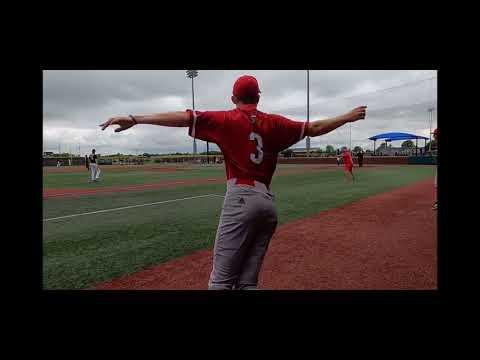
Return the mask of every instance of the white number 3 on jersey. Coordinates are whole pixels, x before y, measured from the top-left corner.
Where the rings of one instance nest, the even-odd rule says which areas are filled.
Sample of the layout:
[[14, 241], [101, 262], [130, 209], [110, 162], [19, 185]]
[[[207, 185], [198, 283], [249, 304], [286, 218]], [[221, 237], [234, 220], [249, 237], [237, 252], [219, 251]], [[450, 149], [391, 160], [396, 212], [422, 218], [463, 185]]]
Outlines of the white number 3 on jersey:
[[263, 154], [264, 156], [263, 149], [263, 142], [262, 138], [259, 134], [252, 132], [251, 134], [250, 132], [249, 140], [254, 141], [256, 141], [256, 147], [257, 151], [256, 154], [251, 153], [250, 155], [250, 159], [253, 163], [258, 164], [260, 164], [263, 160]]

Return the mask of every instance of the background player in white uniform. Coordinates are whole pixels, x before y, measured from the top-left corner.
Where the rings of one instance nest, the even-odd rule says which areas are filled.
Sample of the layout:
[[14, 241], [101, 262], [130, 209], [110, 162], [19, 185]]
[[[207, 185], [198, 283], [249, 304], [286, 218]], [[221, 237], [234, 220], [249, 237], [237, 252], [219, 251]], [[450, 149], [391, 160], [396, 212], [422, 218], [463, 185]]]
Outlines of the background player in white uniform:
[[92, 153], [90, 154], [88, 158], [89, 162], [89, 167], [91, 176], [91, 180], [89, 181], [95, 181], [95, 182], [99, 180], [101, 170], [100, 169], [98, 166], [97, 161], [97, 156], [95, 153], [95, 149], [92, 149]]

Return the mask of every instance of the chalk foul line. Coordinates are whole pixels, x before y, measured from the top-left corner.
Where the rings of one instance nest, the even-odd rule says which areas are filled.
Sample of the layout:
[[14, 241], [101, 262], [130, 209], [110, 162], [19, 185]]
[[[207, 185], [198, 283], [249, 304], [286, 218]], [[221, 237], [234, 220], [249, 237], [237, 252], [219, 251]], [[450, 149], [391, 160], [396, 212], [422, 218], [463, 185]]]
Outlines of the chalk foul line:
[[57, 217], [51, 218], [43, 219], [44, 222], [55, 220], [63, 219], [94, 214], [110, 212], [117, 211], [134, 208], [150, 206], [161, 204], [169, 203], [188, 200], [207, 197], [219, 197], [224, 198], [224, 196], [215, 194], [205, 194], [207, 195], [202, 195], [190, 197], [175, 199], [156, 202], [144, 204], [134, 205], [122, 207], [108, 209], [100, 210], [89, 212], [74, 214]]

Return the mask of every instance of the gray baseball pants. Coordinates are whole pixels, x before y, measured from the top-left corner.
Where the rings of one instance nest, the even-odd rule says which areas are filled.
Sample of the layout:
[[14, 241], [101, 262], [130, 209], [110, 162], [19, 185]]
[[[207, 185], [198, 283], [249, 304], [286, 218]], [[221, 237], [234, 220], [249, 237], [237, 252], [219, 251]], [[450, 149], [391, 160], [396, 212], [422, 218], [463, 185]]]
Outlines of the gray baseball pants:
[[226, 194], [221, 214], [214, 247], [213, 267], [210, 277], [208, 286], [209, 290], [252, 290], [257, 289], [258, 277], [268, 246], [277, 226], [277, 214], [274, 203], [274, 196], [263, 184], [255, 182], [255, 186], [241, 185], [235, 185], [235, 179], [228, 181]]

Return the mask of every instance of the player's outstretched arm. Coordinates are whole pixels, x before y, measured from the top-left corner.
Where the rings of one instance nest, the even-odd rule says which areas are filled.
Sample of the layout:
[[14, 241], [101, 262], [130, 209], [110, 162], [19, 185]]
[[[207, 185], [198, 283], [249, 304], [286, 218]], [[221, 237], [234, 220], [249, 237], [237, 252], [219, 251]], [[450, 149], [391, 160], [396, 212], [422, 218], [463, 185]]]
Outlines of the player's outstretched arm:
[[345, 114], [334, 118], [310, 122], [306, 131], [306, 136], [313, 137], [319, 136], [328, 133], [345, 124], [350, 122], [354, 122], [365, 118], [367, 106], [360, 106]]
[[168, 113], [163, 113], [148, 115], [140, 115], [130, 116], [114, 117], [99, 125], [104, 131], [108, 126], [115, 125], [119, 125], [115, 132], [120, 132], [128, 129], [137, 124], [147, 124], [164, 126], [171, 127], [189, 127], [191, 123], [191, 118], [189, 112], [170, 112]]

